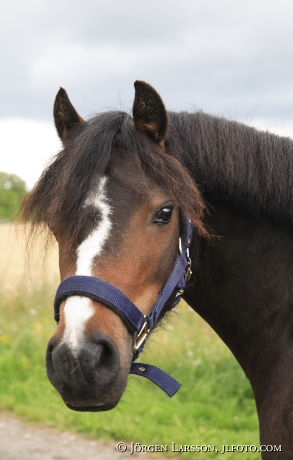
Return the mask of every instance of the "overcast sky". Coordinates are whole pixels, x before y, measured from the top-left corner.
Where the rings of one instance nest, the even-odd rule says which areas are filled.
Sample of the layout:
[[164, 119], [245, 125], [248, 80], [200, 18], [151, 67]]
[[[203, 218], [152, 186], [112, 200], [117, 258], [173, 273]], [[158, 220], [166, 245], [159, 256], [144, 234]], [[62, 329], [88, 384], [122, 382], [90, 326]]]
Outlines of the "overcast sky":
[[52, 120], [52, 107], [55, 95], [61, 85], [66, 88], [72, 101], [82, 116], [87, 117], [109, 109], [131, 110], [133, 95], [133, 82], [137, 79], [148, 80], [159, 92], [170, 110], [202, 110], [282, 134], [293, 135], [293, 0], [150, 0], [146, 2], [135, 0], [2, 0], [0, 4], [0, 62], [1, 68], [0, 105], [0, 170], [17, 173], [32, 187], [46, 162], [60, 147]]

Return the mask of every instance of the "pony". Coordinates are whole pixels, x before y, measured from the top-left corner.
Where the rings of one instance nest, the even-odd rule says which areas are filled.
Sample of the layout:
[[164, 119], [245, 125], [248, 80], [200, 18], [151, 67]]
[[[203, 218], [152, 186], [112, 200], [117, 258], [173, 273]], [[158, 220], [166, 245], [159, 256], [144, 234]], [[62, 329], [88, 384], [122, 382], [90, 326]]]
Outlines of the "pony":
[[[293, 141], [228, 120], [203, 113], [167, 112], [159, 94], [148, 83], [136, 81], [132, 116], [120, 110], [102, 113], [87, 121], [78, 114], [64, 89], [60, 89], [54, 102], [54, 120], [63, 148], [46, 169], [24, 202], [22, 209], [23, 218], [32, 223], [33, 230], [44, 225], [53, 233], [58, 243], [61, 287], [55, 303], [56, 332], [48, 344], [47, 357], [48, 377], [70, 409], [92, 411], [109, 410], [117, 405], [126, 387], [128, 374], [149, 333], [181, 297], [208, 322], [230, 349], [248, 377], [254, 393], [260, 425], [261, 444], [280, 445], [285, 459], [293, 459], [293, 232]], [[184, 255], [184, 266], [174, 284], [169, 282], [175, 266]], [[263, 458], [275, 458], [275, 452], [265, 452]], [[159, 311], [152, 313], [161, 298]], [[147, 370], [141, 366], [137, 373]]]

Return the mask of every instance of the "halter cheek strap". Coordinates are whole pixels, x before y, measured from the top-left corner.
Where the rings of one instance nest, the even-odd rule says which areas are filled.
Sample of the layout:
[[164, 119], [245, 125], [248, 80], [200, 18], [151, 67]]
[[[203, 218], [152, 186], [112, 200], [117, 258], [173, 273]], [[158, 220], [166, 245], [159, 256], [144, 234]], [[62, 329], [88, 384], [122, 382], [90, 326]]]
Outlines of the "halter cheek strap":
[[[62, 281], [57, 290], [54, 305], [54, 317], [57, 322], [59, 321], [59, 312], [61, 302], [67, 298], [75, 295], [88, 297], [103, 304], [112, 310], [120, 316], [134, 334], [133, 357], [134, 362], [143, 349], [144, 345], [149, 334], [155, 327], [162, 316], [166, 307], [169, 310], [175, 307], [178, 303], [187, 283], [191, 276], [191, 262], [189, 254], [189, 249], [191, 244], [193, 231], [193, 225], [188, 218], [185, 224], [184, 233], [184, 243], [182, 246], [182, 238], [179, 239], [179, 252], [173, 268], [151, 312], [148, 316], [144, 315], [128, 297], [120, 290], [113, 285], [101, 279], [90, 276], [72, 276]], [[146, 377], [155, 383], [171, 397], [177, 392], [181, 385], [178, 381], [160, 369], [154, 366], [142, 363], [137, 363], [133, 362], [131, 366], [130, 373]]]

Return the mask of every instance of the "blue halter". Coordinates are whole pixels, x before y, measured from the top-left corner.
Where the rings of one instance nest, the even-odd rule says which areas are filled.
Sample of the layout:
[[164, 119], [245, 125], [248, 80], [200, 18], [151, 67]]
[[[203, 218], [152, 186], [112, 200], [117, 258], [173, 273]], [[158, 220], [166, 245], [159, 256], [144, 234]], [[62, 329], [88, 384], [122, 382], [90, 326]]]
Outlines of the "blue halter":
[[[146, 364], [134, 362], [143, 349], [144, 345], [149, 334], [155, 327], [162, 316], [165, 309], [169, 310], [175, 307], [178, 303], [191, 276], [191, 260], [189, 254], [189, 250], [191, 243], [194, 226], [187, 217], [182, 234], [179, 239], [179, 252], [173, 268], [150, 314], [145, 316], [125, 294], [113, 285], [101, 279], [90, 276], [72, 276], [62, 281], [57, 290], [54, 305], [54, 317], [57, 322], [59, 321], [59, 311], [61, 302], [67, 298], [76, 295], [88, 297], [103, 304], [111, 309], [120, 316], [130, 329], [134, 332], [133, 361], [130, 369], [130, 373], [146, 377], [155, 383], [171, 397], [178, 391], [181, 385], [178, 381], [160, 369], [154, 366]], [[183, 245], [181, 240], [184, 239]]]

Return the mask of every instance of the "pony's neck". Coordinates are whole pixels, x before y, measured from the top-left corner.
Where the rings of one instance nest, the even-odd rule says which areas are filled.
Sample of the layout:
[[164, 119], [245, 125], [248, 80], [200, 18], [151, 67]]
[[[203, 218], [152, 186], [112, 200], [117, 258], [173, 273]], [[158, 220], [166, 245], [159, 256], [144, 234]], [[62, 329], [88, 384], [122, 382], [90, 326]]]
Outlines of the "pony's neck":
[[[262, 444], [281, 445], [284, 458], [293, 460], [293, 358], [293, 290], [292, 286], [293, 272], [293, 144], [291, 140], [260, 132], [242, 125], [199, 113], [194, 115], [186, 114], [171, 115], [171, 137], [184, 162], [204, 193], [209, 209], [207, 220], [208, 228], [220, 238], [209, 241], [200, 238], [194, 242], [192, 258], [195, 275], [193, 283], [185, 293], [185, 299], [215, 330], [235, 355], [249, 379], [254, 390], [259, 417]], [[268, 458], [277, 458], [273, 455], [268, 454]]]
[[[260, 420], [261, 444], [282, 444], [284, 453], [288, 459], [293, 459], [293, 418], [293, 392], [292, 388], [293, 372], [292, 352], [293, 348], [293, 294], [292, 290], [293, 268], [293, 241], [291, 228], [264, 220], [255, 220], [237, 213], [234, 209], [218, 204], [211, 212], [208, 224], [220, 238], [212, 241], [202, 240], [195, 242], [193, 264], [195, 271], [195, 281], [185, 295], [187, 301], [213, 328], [229, 347], [240, 363], [251, 383], [254, 391]], [[282, 381], [282, 391], [279, 390]]]

